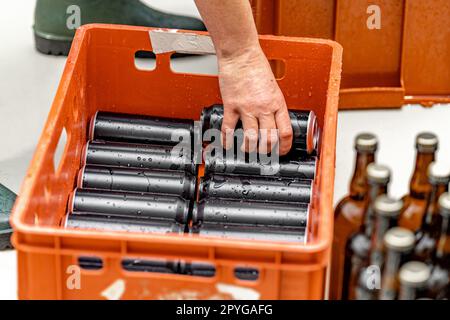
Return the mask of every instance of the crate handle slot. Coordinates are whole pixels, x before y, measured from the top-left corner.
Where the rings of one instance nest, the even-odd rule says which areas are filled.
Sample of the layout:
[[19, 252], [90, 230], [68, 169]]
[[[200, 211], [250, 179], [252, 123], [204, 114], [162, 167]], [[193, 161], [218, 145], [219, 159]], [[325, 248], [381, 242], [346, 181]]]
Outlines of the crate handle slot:
[[[203, 75], [218, 75], [217, 58], [214, 46], [211, 37], [208, 35], [202, 35], [185, 32], [176, 32], [158, 29], [150, 31], [150, 38], [153, 50], [151, 53], [158, 55], [161, 54], [172, 53], [170, 62], [172, 71], [176, 73]], [[184, 54], [202, 56], [211, 55], [215, 67], [212, 72], [209, 68], [204, 68], [203, 66], [211, 65], [212, 61], [202, 64], [201, 69], [194, 72], [188, 64], [184, 63], [177, 58]], [[277, 80], [284, 78], [286, 71], [286, 62], [282, 59], [271, 58], [269, 60], [273, 71], [276, 76]]]
[[[218, 68], [217, 55], [192, 54], [194, 55], [188, 59], [182, 58], [176, 53], [171, 55], [170, 64], [171, 72], [183, 74], [201, 75], [205, 75], [218, 76]], [[201, 57], [201, 63], [194, 63]]]
[[78, 264], [81, 269], [88, 270], [101, 270], [103, 267], [103, 262], [102, 258], [94, 256], [80, 256], [78, 259]]
[[175, 274], [199, 277], [206, 277], [211, 278], [216, 275], [216, 269], [214, 265], [208, 263], [198, 262], [187, 263], [183, 261], [178, 261], [160, 260], [134, 259], [126, 258], [128, 259], [123, 259], [121, 264], [123, 269], [129, 272], [163, 273], [164, 274]]
[[146, 50], [139, 50], [135, 52], [134, 63], [135, 67], [139, 70], [144, 71], [152, 71], [156, 69], [156, 56], [154, 52]]
[[[170, 70], [175, 73], [192, 75], [211, 76], [217, 76], [218, 72], [216, 52], [211, 37], [206, 33], [194, 33], [183, 31], [179, 31], [160, 29], [151, 29], [149, 34], [152, 50], [151, 52], [158, 56], [169, 55]], [[277, 80], [283, 80], [289, 71], [293, 76], [297, 74], [292, 64], [288, 70], [286, 61], [287, 57], [277, 56], [279, 57], [268, 57], [271, 66], [274, 74]], [[206, 64], [204, 63], [200, 66], [196, 65], [197, 70], [193, 72], [193, 68], [190, 65], [183, 62], [179, 57], [188, 54], [186, 55], [203, 56], [212, 55], [215, 62], [215, 69], [208, 68], [212, 62], [208, 60]], [[155, 69], [161, 66], [166, 69], [166, 56], [159, 63], [157, 60]]]
[[180, 262], [180, 274], [182, 274], [197, 277], [205, 277], [210, 278], [215, 277], [216, 273], [216, 268], [213, 264], [201, 262], [196, 262], [188, 263]]
[[59, 172], [62, 164], [63, 156], [65, 152], [67, 146], [68, 138], [67, 131], [65, 127], [64, 126], [59, 137], [53, 156], [53, 163], [55, 172]]
[[245, 267], [236, 267], [234, 270], [234, 274], [237, 279], [247, 281], [257, 281], [259, 278], [259, 270], [255, 268]]
[[160, 260], [155, 260], [133, 259], [123, 259], [121, 263], [123, 269], [129, 272], [140, 272], [157, 273], [170, 274], [174, 274], [178, 273], [178, 262], [174, 261]]

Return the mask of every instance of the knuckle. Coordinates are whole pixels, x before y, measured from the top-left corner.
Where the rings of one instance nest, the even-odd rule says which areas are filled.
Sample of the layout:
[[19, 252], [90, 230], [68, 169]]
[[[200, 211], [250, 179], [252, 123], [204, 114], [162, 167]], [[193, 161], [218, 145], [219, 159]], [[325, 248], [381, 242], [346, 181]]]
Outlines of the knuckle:
[[279, 133], [281, 139], [284, 140], [291, 139], [293, 135], [292, 130], [288, 129], [281, 129]]
[[233, 136], [234, 132], [234, 129], [230, 128], [226, 128], [222, 127], [221, 131], [221, 135], [225, 138]]
[[229, 123], [231, 122], [226, 122], [224, 121], [221, 128], [221, 131], [225, 133], [228, 131], [233, 131], [234, 129], [234, 127]]
[[252, 135], [248, 137], [249, 142], [254, 143], [255, 143], [259, 140], [258, 139], [256, 136]]
[[225, 112], [232, 112], [238, 109], [239, 104], [240, 106], [240, 101], [238, 98], [234, 97], [230, 98], [229, 96], [224, 103], [224, 108]]
[[252, 133], [248, 133], [247, 135], [246, 133], [246, 137], [248, 141], [254, 143], [258, 141], [258, 138], [256, 134]]

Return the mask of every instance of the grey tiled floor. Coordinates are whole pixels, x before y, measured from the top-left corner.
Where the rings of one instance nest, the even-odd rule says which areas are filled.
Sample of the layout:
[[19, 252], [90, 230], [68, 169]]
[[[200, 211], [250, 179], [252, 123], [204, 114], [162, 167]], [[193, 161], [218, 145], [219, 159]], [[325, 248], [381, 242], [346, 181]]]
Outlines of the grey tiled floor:
[[[17, 192], [31, 158], [46, 118], [64, 66], [65, 57], [52, 57], [39, 54], [33, 48], [32, 30], [33, 0], [21, 1], [2, 1], [0, 15], [0, 182]], [[393, 169], [394, 175], [391, 191], [394, 196], [402, 196], [407, 190], [407, 185], [413, 164], [414, 150], [414, 135], [421, 130], [432, 130], [441, 137], [439, 160], [450, 164], [450, 105], [441, 105], [428, 109], [417, 106], [406, 106], [402, 110], [388, 111], [368, 111], [340, 112], [339, 119], [336, 169], [335, 200], [346, 194], [348, 182], [353, 166], [352, 140], [359, 131], [370, 131], [376, 133], [381, 141], [378, 161], [388, 165]], [[16, 258], [15, 251], [0, 253], [0, 299], [14, 299], [16, 295]], [[198, 15], [192, 0], [147, 0], [154, 6], [174, 12]], [[187, 70], [215, 70], [214, 59], [192, 58], [183, 59], [176, 63]]]

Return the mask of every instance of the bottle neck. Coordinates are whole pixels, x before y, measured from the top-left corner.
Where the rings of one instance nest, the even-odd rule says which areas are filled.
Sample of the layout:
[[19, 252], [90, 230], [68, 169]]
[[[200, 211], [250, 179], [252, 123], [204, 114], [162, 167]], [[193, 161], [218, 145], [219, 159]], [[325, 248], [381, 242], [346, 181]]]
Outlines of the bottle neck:
[[383, 240], [386, 232], [390, 229], [398, 225], [398, 216], [389, 217], [377, 215], [375, 222], [374, 231], [372, 235], [371, 244], [371, 252], [370, 257], [371, 265], [377, 265], [381, 268], [383, 264], [384, 257], [383, 250]]
[[364, 215], [364, 223], [362, 226], [364, 233], [369, 237], [371, 237], [374, 226], [374, 220], [375, 216], [374, 209], [374, 203], [377, 197], [384, 194], [388, 193], [388, 184], [373, 183], [369, 184], [368, 197], [366, 208]]
[[368, 188], [367, 180], [366, 175], [367, 166], [375, 161], [375, 153], [371, 152], [357, 152], [354, 173], [350, 185], [350, 196], [355, 199], [362, 199], [366, 196]]
[[410, 186], [410, 195], [416, 198], [425, 199], [428, 193], [430, 192], [431, 186], [429, 183], [427, 173], [428, 167], [435, 159], [435, 153], [427, 153], [417, 152], [415, 168], [414, 172], [411, 179]]
[[397, 296], [399, 287], [398, 277], [398, 273], [400, 268], [404, 263], [410, 259], [410, 252], [400, 252], [392, 249], [388, 249], [386, 253], [386, 259], [383, 270], [382, 276], [382, 280], [380, 298], [383, 300], [395, 300]]
[[437, 245], [436, 252], [436, 258], [439, 264], [446, 268], [450, 268], [450, 217], [442, 217], [441, 230], [441, 234]]
[[401, 300], [406, 300], [410, 301], [412, 300], [423, 299], [425, 296], [424, 291], [426, 291], [426, 284], [422, 286], [418, 287], [413, 287], [408, 285], [402, 284], [401, 283], [398, 299]]
[[431, 237], [437, 240], [441, 232], [442, 217], [439, 212], [439, 199], [442, 194], [446, 192], [448, 188], [447, 184], [433, 184], [428, 198], [428, 202], [426, 211], [422, 221], [422, 229], [424, 233], [430, 234]]

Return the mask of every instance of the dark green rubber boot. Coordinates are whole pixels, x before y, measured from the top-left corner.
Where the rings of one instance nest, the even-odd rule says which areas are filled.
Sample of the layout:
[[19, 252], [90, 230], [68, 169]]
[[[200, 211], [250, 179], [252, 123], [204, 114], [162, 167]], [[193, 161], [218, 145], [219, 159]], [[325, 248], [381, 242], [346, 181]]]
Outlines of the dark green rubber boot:
[[138, 0], [37, 0], [35, 12], [35, 20], [34, 29], [36, 46], [37, 50], [45, 54], [62, 55], [68, 55], [73, 37], [77, 28], [83, 24], [94, 23], [105, 23], [166, 28], [193, 30], [206, 31], [204, 24], [199, 20], [194, 18], [163, 13], [147, 6]]
[[1, 184], [0, 185], [0, 250], [3, 250], [12, 248], [11, 244], [10, 239], [12, 233], [12, 229], [9, 223], [9, 216], [17, 196], [10, 190]]

